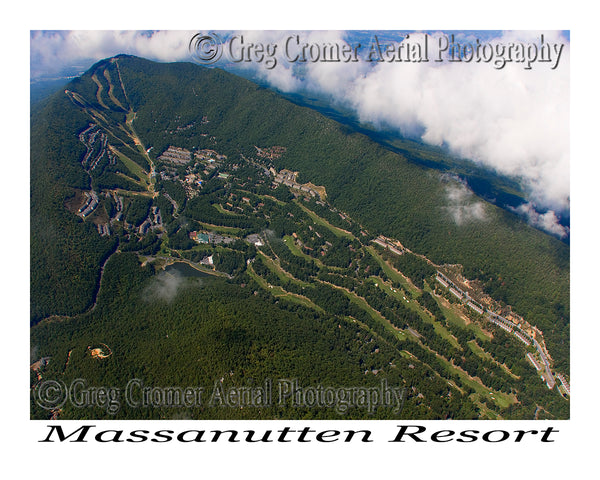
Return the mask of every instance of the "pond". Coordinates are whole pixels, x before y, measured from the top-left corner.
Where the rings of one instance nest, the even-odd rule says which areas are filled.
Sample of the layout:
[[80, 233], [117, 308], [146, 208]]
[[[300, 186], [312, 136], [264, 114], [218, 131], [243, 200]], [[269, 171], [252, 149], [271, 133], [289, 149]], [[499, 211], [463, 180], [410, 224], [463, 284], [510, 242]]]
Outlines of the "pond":
[[166, 272], [172, 274], [178, 274], [184, 277], [199, 278], [211, 278], [212, 275], [199, 270], [191, 266], [187, 263], [183, 262], [176, 262], [164, 268]]

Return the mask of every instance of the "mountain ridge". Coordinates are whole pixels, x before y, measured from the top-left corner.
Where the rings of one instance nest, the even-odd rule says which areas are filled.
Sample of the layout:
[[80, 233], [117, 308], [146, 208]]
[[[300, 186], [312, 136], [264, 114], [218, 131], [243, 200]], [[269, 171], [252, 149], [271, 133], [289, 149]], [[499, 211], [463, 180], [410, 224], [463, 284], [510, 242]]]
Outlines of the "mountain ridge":
[[[568, 371], [568, 246], [530, 227], [516, 217], [472, 195], [460, 182], [419, 166], [314, 111], [288, 102], [277, 94], [223, 71], [185, 63], [159, 64], [135, 57], [122, 55], [97, 62], [88, 72], [51, 98], [32, 120], [32, 321], [51, 315], [72, 315], [85, 311], [101, 281], [99, 267], [116, 251], [137, 251], [139, 256], [152, 257], [169, 253], [175, 258], [196, 252], [190, 225], [219, 225], [223, 232], [261, 233], [269, 224], [279, 232], [282, 243], [269, 242], [271, 248], [259, 256], [268, 269], [243, 274], [241, 260], [256, 259], [240, 242], [231, 254], [227, 246], [214, 250], [233, 277], [270, 275], [267, 270], [277, 271], [277, 266], [269, 263], [270, 254], [284, 262], [282, 244], [294, 249], [289, 239], [295, 228], [289, 221], [250, 216], [247, 205], [265, 204], [270, 196], [283, 203], [292, 217], [306, 215], [290, 202], [286, 187], [271, 188], [268, 169], [299, 171], [298, 184], [323, 185], [335, 212], [310, 204], [331, 222], [350, 221], [345, 230], [360, 239], [362, 227], [367, 230], [364, 242], [379, 235], [397, 239], [410, 250], [427, 256], [437, 264], [462, 264], [464, 277], [481, 282], [481, 288], [495, 298], [510, 305], [531, 324], [540, 326], [557, 366]], [[360, 242], [348, 244], [332, 237], [323, 253], [328, 266], [327, 283], [337, 281], [335, 271], [352, 258], [352, 249], [366, 252]], [[301, 267], [285, 264], [299, 281], [307, 281], [315, 272], [309, 243], [304, 242], [307, 264], [293, 258]], [[243, 177], [238, 171], [260, 180], [244, 200], [226, 200], [227, 188], [243, 193]], [[298, 303], [322, 302], [322, 298], [303, 298], [293, 281], [284, 291]], [[187, 160], [179, 165], [175, 156], [165, 160], [163, 153], [175, 145]], [[376, 301], [376, 294], [367, 288], [358, 298], [349, 293], [351, 302]], [[96, 209], [88, 216], [80, 212], [86, 196]], [[415, 259], [403, 267], [420, 271]], [[69, 258], [77, 268], [65, 268], [65, 258]], [[269, 156], [257, 159], [257, 147]], [[43, 285], [51, 278], [52, 292]], [[192, 186], [201, 177], [202, 187]], [[193, 161], [206, 167], [192, 168]], [[207, 173], [212, 162], [217, 167]]]

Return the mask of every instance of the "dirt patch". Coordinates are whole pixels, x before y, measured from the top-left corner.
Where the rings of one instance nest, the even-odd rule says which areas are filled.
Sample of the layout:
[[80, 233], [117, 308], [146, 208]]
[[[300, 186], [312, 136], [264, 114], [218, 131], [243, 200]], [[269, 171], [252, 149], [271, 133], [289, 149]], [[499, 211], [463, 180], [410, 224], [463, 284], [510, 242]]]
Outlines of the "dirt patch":
[[107, 214], [105, 209], [104, 210], [104, 207], [98, 209], [94, 212], [95, 214], [92, 219], [92, 223], [97, 226], [102, 224], [103, 225], [109, 223], [110, 219]]
[[106, 345], [105, 344], [101, 344], [101, 346], [93, 348], [90, 346], [88, 346], [88, 349], [92, 358], [103, 359], [110, 357], [112, 353], [111, 349]]
[[72, 350], [69, 350], [67, 358], [64, 369], [66, 370], [66, 369], [69, 364], [72, 352]]
[[75, 190], [75, 194], [64, 202], [65, 208], [70, 212], [74, 214], [78, 214], [80, 209], [84, 204], [86, 202], [87, 198], [83, 191], [79, 190]]
[[322, 200], [326, 199], [327, 195], [327, 194], [326, 190], [324, 186], [317, 186], [310, 182], [307, 183], [302, 185], [303, 186], [308, 188], [317, 192]]

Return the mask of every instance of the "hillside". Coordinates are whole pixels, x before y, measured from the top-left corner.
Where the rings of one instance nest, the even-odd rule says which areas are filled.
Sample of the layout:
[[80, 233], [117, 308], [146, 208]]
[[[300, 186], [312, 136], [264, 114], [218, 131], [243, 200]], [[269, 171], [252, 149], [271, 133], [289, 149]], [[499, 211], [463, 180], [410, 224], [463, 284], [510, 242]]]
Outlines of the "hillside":
[[[56, 360], [43, 375], [64, 375], [66, 352], [76, 352], [69, 376], [85, 371], [88, 379], [112, 379], [117, 385], [143, 371], [149, 381], [163, 383], [176, 368], [182, 372], [178, 382], [209, 382], [228, 370], [240, 382], [269, 375], [300, 376], [308, 383], [371, 384], [383, 376], [410, 389], [404, 418], [527, 418], [540, 410], [555, 419], [568, 416], [568, 402], [542, 384], [524, 353], [538, 354], [532, 346], [526, 347], [439, 288], [435, 272], [441, 269], [457, 283], [466, 282], [472, 295], [493, 311], [519, 319], [521, 329], [541, 341], [555, 371], [568, 373], [569, 321], [569, 246], [524, 224], [519, 218], [476, 197], [455, 177], [424, 168], [308, 108], [297, 106], [272, 92], [226, 72], [190, 64], [159, 64], [133, 57], [121, 56], [101, 61], [52, 97], [32, 116], [31, 167], [31, 317], [33, 350]], [[145, 303], [141, 298], [165, 265], [181, 259], [208, 273], [215, 281], [189, 285], [165, 303]], [[84, 347], [101, 342], [118, 351], [104, 362], [91, 361]], [[216, 366], [197, 377], [188, 367], [197, 344], [206, 345], [196, 355]], [[215, 317], [191, 299], [198, 295], [224, 311]], [[282, 337], [291, 323], [304, 322], [291, 344]], [[218, 352], [230, 345], [240, 345], [236, 355], [222, 358]], [[158, 338], [176, 331], [173, 351]], [[293, 410], [268, 410], [267, 417], [297, 415]], [[319, 352], [323, 364], [311, 373], [308, 365], [320, 365], [309, 352]], [[330, 377], [326, 365], [341, 365]], [[495, 392], [494, 401], [484, 397], [487, 389]], [[260, 322], [254, 313], [271, 312]], [[192, 415], [215, 416], [202, 409]], [[138, 418], [140, 411], [120, 413]], [[285, 358], [299, 362], [293, 369]], [[117, 272], [132, 280], [127, 285]], [[228, 327], [221, 331], [217, 317]], [[69, 411], [66, 419], [81, 413]]]

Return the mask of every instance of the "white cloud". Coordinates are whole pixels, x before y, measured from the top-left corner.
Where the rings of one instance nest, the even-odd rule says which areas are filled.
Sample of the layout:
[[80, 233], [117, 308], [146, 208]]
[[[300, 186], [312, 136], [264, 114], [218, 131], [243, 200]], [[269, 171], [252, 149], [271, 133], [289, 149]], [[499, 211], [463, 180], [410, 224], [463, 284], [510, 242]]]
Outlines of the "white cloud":
[[[398, 130], [406, 135], [419, 134], [424, 142], [435, 145], [446, 145], [455, 153], [503, 174], [519, 179], [532, 200], [541, 205], [558, 210], [566, 210], [570, 207], [569, 154], [569, 43], [556, 32], [544, 32], [545, 42], [565, 43], [558, 66], [554, 71], [549, 63], [533, 63], [531, 70], [525, 69], [523, 64], [509, 63], [501, 70], [488, 63], [415, 63], [403, 62], [370, 64], [366, 62], [332, 63], [306, 63], [302, 88], [330, 96], [333, 101], [352, 108], [361, 121]], [[539, 41], [539, 32], [507, 32], [496, 41], [505, 44], [519, 39], [526, 42]], [[280, 72], [262, 69], [261, 75], [276, 86]], [[309, 43], [323, 41], [324, 32], [304, 33], [304, 40]], [[333, 32], [328, 38], [342, 40], [344, 32]], [[419, 34], [412, 34], [413, 41], [419, 41]]]
[[182, 31], [161, 31], [153, 32], [131, 31], [95, 30], [78, 31], [74, 30], [53, 32], [43, 31], [33, 31], [30, 38], [31, 48], [31, 77], [35, 78], [44, 75], [55, 74], [66, 68], [80, 65], [86, 70], [95, 61], [122, 53], [136, 55], [159, 61], [165, 61], [190, 60], [188, 46], [190, 39], [196, 32]]
[[443, 174], [442, 179], [446, 184], [444, 188], [447, 203], [444, 207], [454, 222], [459, 226], [476, 221], [482, 221], [486, 220], [485, 206], [483, 202], [477, 201], [472, 191], [462, 182], [456, 177]]
[[162, 271], [154, 277], [144, 291], [143, 297], [146, 301], [151, 302], [159, 299], [169, 303], [174, 299], [184, 282], [184, 278], [176, 271], [172, 273], [166, 271]]
[[530, 225], [545, 231], [560, 238], [565, 238], [569, 233], [569, 228], [564, 226], [559, 223], [559, 220], [556, 214], [552, 209], [542, 214], [538, 213], [531, 203], [525, 203], [513, 210], [524, 217], [525, 217]]

